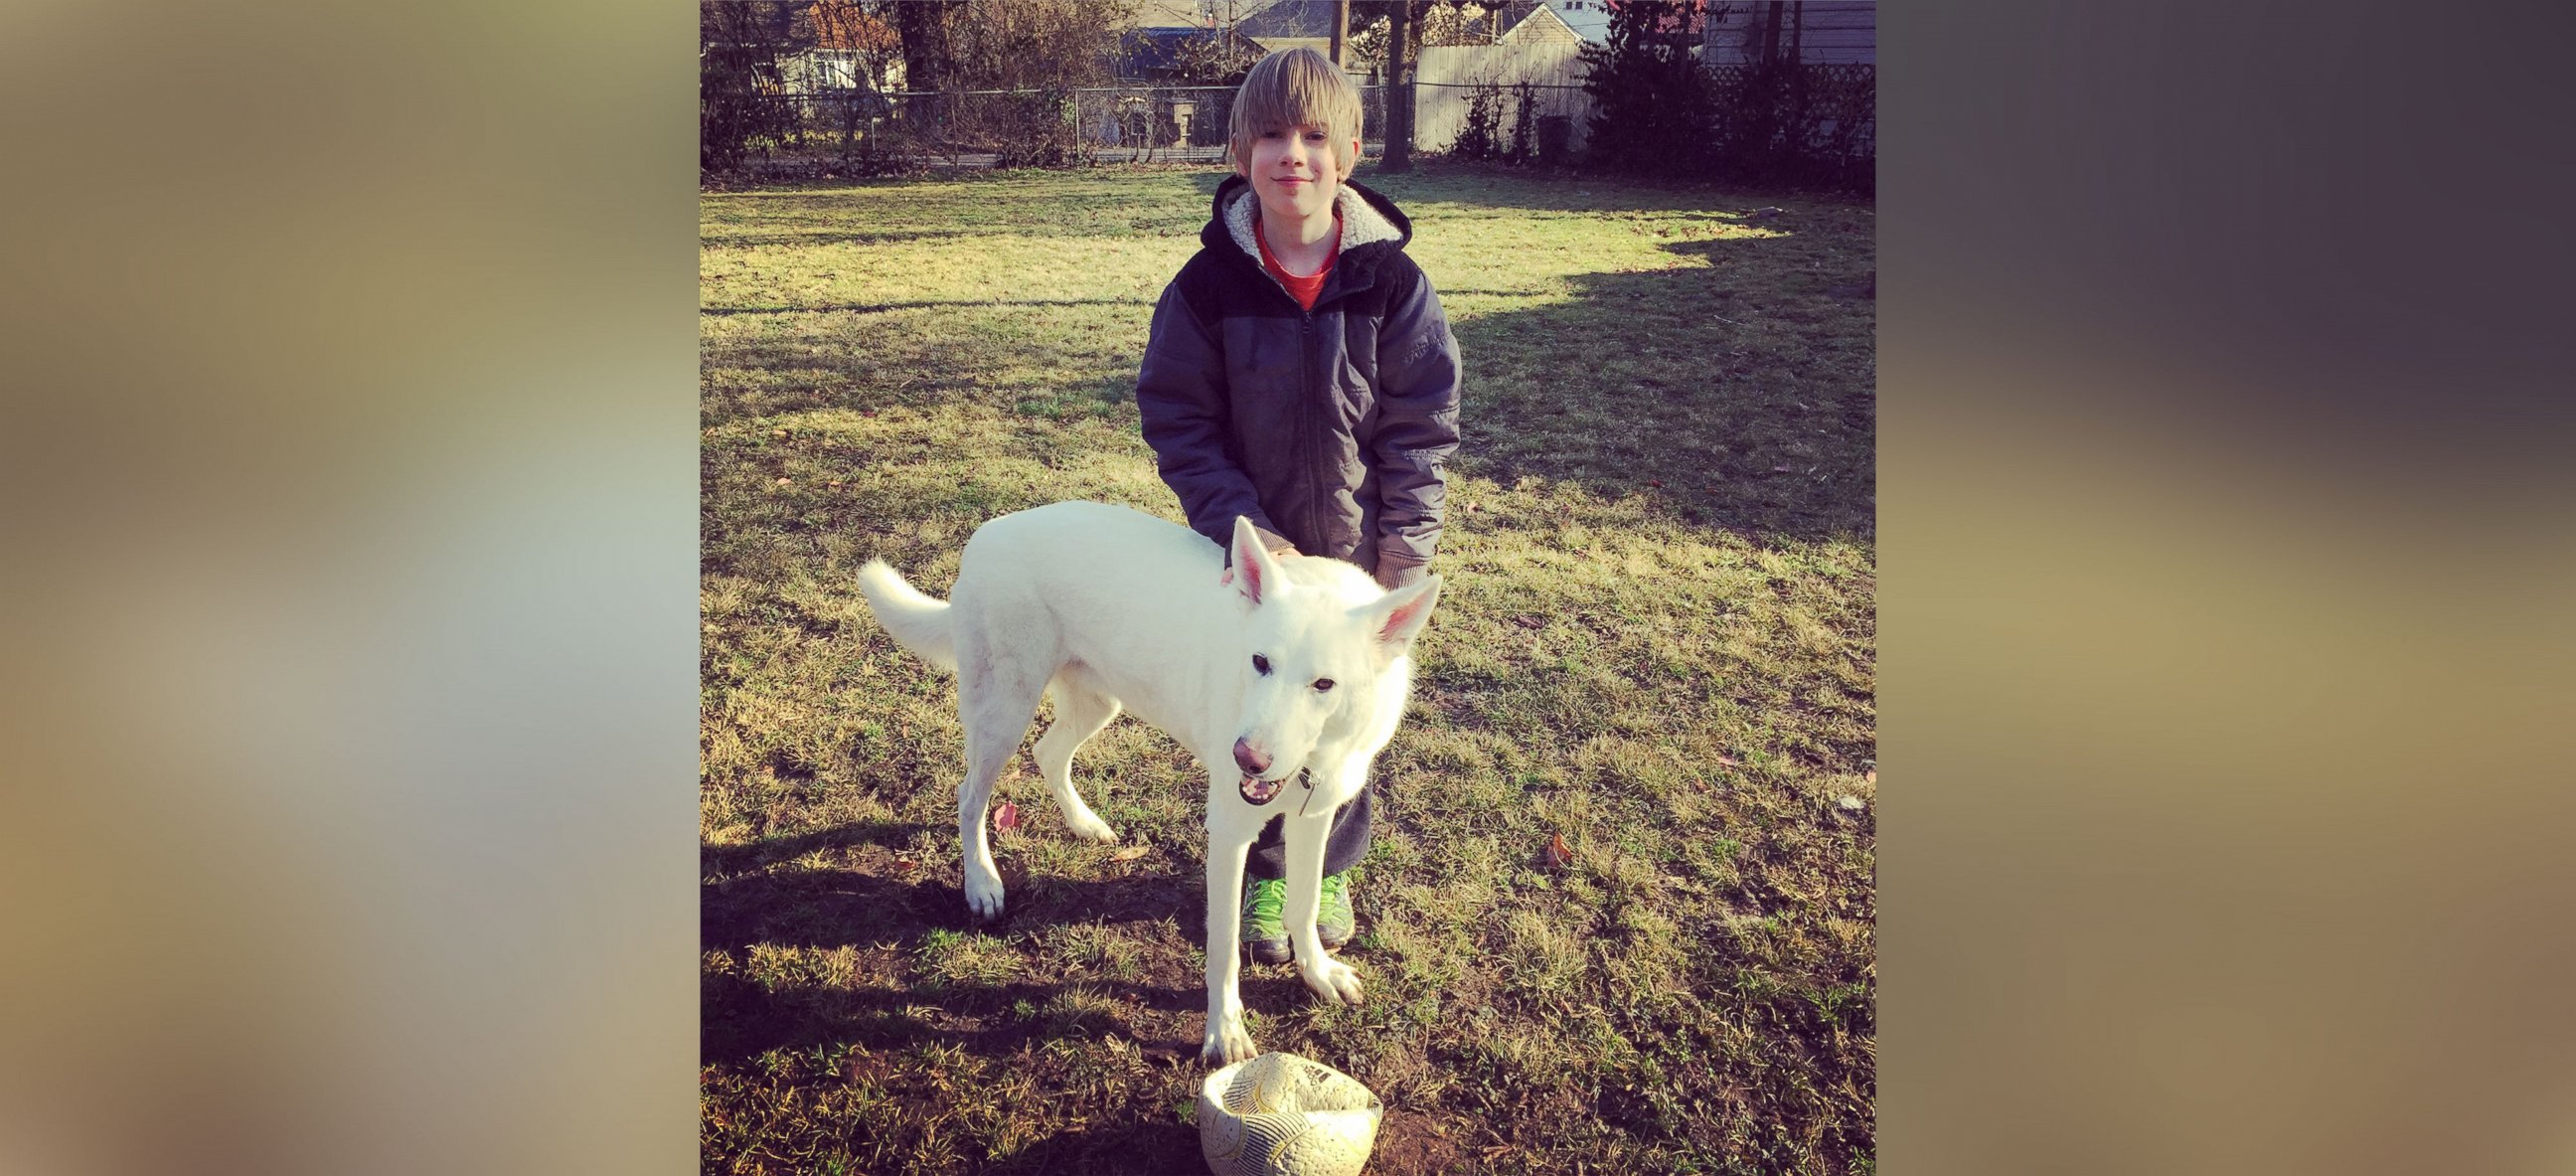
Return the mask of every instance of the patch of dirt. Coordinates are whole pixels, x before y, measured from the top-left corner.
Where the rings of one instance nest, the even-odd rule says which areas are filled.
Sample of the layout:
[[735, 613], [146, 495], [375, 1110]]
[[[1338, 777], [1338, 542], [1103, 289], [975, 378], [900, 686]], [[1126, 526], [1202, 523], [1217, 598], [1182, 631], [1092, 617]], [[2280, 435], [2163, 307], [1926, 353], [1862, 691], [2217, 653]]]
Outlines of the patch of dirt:
[[1366, 1170], [1376, 1176], [1459, 1172], [1469, 1169], [1467, 1151], [1427, 1116], [1389, 1109], [1383, 1117]]

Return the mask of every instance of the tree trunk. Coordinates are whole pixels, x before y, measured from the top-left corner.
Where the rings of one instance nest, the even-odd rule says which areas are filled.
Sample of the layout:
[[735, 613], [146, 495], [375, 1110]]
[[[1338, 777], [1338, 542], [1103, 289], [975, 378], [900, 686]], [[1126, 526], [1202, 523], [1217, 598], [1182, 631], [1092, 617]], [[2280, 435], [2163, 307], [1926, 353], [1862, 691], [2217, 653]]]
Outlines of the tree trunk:
[[1380, 170], [1392, 173], [1408, 172], [1412, 165], [1414, 110], [1412, 83], [1414, 61], [1412, 3], [1395, 3], [1390, 14], [1387, 87], [1385, 97], [1387, 126]]
[[948, 48], [945, 23], [947, 4], [917, 2], [892, 4], [905, 67], [905, 90], [916, 93], [936, 92], [944, 87], [948, 77]]

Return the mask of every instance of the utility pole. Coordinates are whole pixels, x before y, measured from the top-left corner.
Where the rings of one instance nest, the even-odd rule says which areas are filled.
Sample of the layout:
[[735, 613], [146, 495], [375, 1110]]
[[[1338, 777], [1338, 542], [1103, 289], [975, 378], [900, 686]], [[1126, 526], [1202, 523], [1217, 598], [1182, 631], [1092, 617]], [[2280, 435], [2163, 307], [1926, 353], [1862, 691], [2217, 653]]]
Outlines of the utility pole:
[[1347, 69], [1345, 58], [1348, 33], [1350, 0], [1335, 0], [1335, 11], [1330, 46], [1330, 58], [1336, 69]]

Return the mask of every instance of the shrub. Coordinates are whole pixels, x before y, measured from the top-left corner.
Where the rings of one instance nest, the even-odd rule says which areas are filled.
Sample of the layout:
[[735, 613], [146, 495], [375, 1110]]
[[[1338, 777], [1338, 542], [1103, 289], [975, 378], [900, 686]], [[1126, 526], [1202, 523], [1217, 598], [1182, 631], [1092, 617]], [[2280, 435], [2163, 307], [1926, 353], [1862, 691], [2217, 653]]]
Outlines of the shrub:
[[1491, 83], [1480, 83], [1470, 93], [1463, 125], [1451, 150], [1453, 157], [1470, 160], [1489, 160], [1499, 156], [1498, 122], [1502, 96], [1500, 88]]
[[1608, 171], [1650, 175], [1694, 175], [1705, 171], [1717, 125], [1710, 83], [1689, 37], [1677, 35], [1675, 25], [1684, 23], [1687, 7], [1628, 3], [1613, 9], [1605, 43], [1585, 46], [1579, 51], [1587, 72], [1583, 86], [1594, 102], [1588, 128], [1587, 157], [1594, 166]]

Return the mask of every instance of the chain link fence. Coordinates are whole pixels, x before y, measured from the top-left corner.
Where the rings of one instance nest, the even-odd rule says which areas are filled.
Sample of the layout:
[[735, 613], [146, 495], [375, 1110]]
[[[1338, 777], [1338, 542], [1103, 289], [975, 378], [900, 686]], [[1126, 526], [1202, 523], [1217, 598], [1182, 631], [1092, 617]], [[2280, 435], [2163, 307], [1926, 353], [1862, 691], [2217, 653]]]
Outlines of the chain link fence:
[[[746, 100], [766, 105], [757, 118], [766, 131], [749, 139], [745, 168], [756, 171], [840, 170], [859, 175], [938, 167], [1068, 166], [1089, 163], [1224, 162], [1235, 88], [1140, 85], [1052, 90], [880, 93], [862, 88], [753, 95]], [[1374, 154], [1383, 143], [1385, 86], [1361, 86], [1363, 154]]]
[[[1048, 90], [882, 93], [862, 87], [729, 94], [724, 110], [753, 126], [736, 171], [750, 178], [904, 173], [935, 167], [1049, 167], [1137, 163], [1224, 163], [1234, 88], [1140, 84]], [[1734, 65], [1707, 70], [1714, 110], [1700, 142], [1670, 144], [1674, 156], [1706, 159], [1708, 173], [1749, 181], [1798, 183], [1863, 192], [1874, 191], [1875, 70], [1869, 65], [1811, 65], [1768, 73]], [[1582, 165], [1595, 103], [1582, 85], [1484, 82], [1417, 84], [1416, 147], [1424, 153], [1552, 167]], [[1384, 141], [1387, 86], [1363, 84], [1363, 156], [1379, 155]]]

